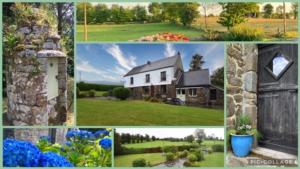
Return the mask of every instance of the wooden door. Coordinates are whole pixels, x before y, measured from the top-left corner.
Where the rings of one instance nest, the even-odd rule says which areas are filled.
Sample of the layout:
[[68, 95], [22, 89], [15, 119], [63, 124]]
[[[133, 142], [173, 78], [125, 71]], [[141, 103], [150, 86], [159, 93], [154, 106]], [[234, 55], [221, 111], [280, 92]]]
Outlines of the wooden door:
[[275, 45], [259, 45], [258, 58], [258, 117], [257, 121], [258, 129], [264, 138], [258, 142], [260, 146], [288, 153], [297, 154], [298, 134], [298, 130], [297, 121], [298, 117], [297, 98], [298, 89], [297, 82], [298, 78], [297, 69], [298, 64], [297, 55], [298, 54], [297, 45], [285, 44], [279, 44]]

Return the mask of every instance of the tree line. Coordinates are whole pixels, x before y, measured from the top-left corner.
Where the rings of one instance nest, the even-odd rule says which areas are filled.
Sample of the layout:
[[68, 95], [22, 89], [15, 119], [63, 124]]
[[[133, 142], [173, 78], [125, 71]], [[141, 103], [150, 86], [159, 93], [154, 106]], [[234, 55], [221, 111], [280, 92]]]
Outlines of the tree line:
[[[147, 8], [143, 6], [138, 5], [133, 7], [125, 7], [115, 4], [109, 7], [105, 4], [98, 4], [94, 6], [90, 3], [86, 3], [87, 15], [87, 23], [100, 24], [108, 22], [112, 22], [118, 24], [130, 22], [165, 22], [178, 23], [186, 26], [191, 25], [195, 18], [199, 16], [198, 8], [201, 7], [199, 3], [190, 2], [184, 3], [160, 3], [152, 2]], [[84, 23], [84, 3], [79, 3], [77, 6], [77, 19], [78, 23]]]

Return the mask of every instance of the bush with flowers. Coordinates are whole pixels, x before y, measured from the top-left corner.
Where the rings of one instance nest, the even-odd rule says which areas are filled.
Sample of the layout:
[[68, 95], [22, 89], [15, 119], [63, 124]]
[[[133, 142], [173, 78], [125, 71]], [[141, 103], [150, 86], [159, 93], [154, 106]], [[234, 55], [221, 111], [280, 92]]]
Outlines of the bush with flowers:
[[158, 33], [154, 35], [151, 35], [142, 37], [136, 41], [151, 41], [149, 42], [158, 41], [164, 42], [169, 41], [183, 41], [185, 42], [189, 41], [189, 38], [180, 33], [172, 33], [168, 32], [164, 32], [162, 33]]
[[74, 129], [67, 132], [66, 137], [67, 141], [63, 144], [52, 144], [49, 137], [45, 136], [40, 138], [36, 145], [26, 141], [21, 141], [13, 139], [5, 139], [3, 145], [3, 163], [5, 167], [74, 167], [111, 167], [111, 154], [112, 146], [111, 133], [111, 129], [102, 129], [94, 132], [87, 130], [82, 130]]

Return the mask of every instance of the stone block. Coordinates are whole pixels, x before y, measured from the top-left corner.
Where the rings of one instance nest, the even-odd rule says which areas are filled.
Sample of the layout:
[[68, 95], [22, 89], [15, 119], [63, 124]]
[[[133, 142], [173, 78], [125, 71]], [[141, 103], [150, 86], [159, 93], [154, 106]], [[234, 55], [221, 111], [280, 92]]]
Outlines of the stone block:
[[245, 91], [252, 92], [256, 92], [257, 90], [257, 74], [255, 72], [251, 71], [249, 72], [248, 72], [244, 74], [243, 83], [243, 87]]
[[25, 34], [29, 34], [31, 31], [32, 30], [28, 27], [21, 27], [21, 29], [20, 27], [18, 31], [21, 33]]
[[233, 97], [236, 103], [241, 103], [243, 100], [243, 96], [240, 94], [235, 94]]
[[227, 103], [227, 117], [230, 116], [232, 116], [234, 114], [235, 110], [235, 105], [234, 100], [232, 96], [227, 95], [226, 99]]
[[242, 86], [242, 80], [240, 78], [236, 77], [231, 77], [227, 79], [228, 84], [232, 85], [233, 86]]
[[257, 125], [257, 106], [255, 105], [250, 105], [244, 104], [243, 107], [243, 114], [244, 114], [250, 117], [252, 122], [252, 127], [256, 127]]

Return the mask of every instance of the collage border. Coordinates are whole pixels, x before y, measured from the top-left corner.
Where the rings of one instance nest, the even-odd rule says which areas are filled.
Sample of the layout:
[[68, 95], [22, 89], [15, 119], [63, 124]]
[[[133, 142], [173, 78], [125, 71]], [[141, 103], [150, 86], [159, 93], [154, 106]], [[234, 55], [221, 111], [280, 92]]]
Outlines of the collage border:
[[[3, 116], [1, 116], [0, 121], [0, 167], [3, 167], [3, 130], [10, 128], [41, 128], [45, 129], [52, 128], [110, 128], [114, 129], [119, 128], [198, 128], [224, 128], [224, 167], [209, 167], [213, 169], [216, 168], [222, 169], [229, 168], [226, 164], [227, 145], [226, 134], [226, 105], [227, 101], [226, 96], [226, 86], [227, 80], [226, 76], [227, 64], [227, 59], [226, 46], [231, 43], [252, 44], [298, 44], [298, 62], [299, 60], [300, 52], [299, 50], [300, 40], [299, 31], [300, 25], [299, 12], [298, 15], [298, 41], [270, 41], [266, 42], [256, 41], [210, 41], [188, 42], [169, 42], [173, 44], [179, 43], [178, 44], [184, 43], [182, 44], [211, 44], [209, 43], [215, 44], [216, 43], [224, 45], [224, 106], [224, 126], [158, 126], [77, 126], [77, 119], [76, 121], [77, 113], [77, 102], [75, 92], [74, 93], [74, 122], [72, 126], [3, 126]], [[260, 3], [265, 2], [269, 2], [271, 1], [264, 0], [53, 0], [50, 2], [46, 0], [3, 0], [0, 3], [0, 17], [1, 17], [0, 21], [1, 29], [3, 28], [2, 3], [9, 2], [42, 2], [46, 3], [65, 2], [74, 2], [74, 91], [76, 91], [76, 81], [77, 77], [76, 68], [76, 61], [77, 59], [76, 54], [77, 48], [77, 44], [89, 44], [93, 43], [102, 44], [106, 43], [125, 44], [159, 44], [164, 42], [127, 42], [105, 41], [90, 41], [86, 42], [80, 41], [77, 42], [76, 27], [76, 4], [82, 2], [117, 2], [132, 2], [136, 3], [143, 2], [204, 2], [202, 1], [209, 2], [258, 2]], [[298, 166], [299, 164], [299, 155], [300, 151], [299, 146], [300, 146], [299, 125], [300, 118], [298, 113]], [[114, 146], [112, 146], [112, 167], [103, 167], [106, 168], [133, 168], [131, 167], [114, 167]], [[2, 93], [0, 99], [1, 104], [0, 107], [1, 115], [3, 112], [3, 98]], [[298, 88], [300, 85], [300, 71], [298, 65]], [[288, 2], [296, 2], [300, 3], [300, 1], [296, 0], [283, 0], [283, 1]], [[300, 95], [298, 91], [298, 110], [299, 112], [300, 102], [299, 97]], [[3, 33], [1, 30], [0, 35], [0, 40], [2, 43], [3, 37]], [[282, 2], [282, 0], [274, 0], [270, 0], [273, 2]], [[0, 62], [1, 67], [3, 68], [2, 58], [1, 57]], [[0, 87], [0, 93], [1, 93], [3, 85], [1, 82]], [[0, 71], [0, 79], [2, 79], [2, 68]], [[0, 50], [0, 56], [2, 57], [3, 51], [4, 50]], [[112, 131], [112, 139], [114, 139], [114, 134]], [[1, 42], [0, 47], [2, 49], [3, 45]], [[78, 168], [88, 168], [86, 167], [75, 167]], [[244, 167], [234, 167], [237, 168], [246, 168]], [[249, 168], [257, 168], [251, 166]], [[300, 8], [298, 5], [298, 12]], [[14, 166], [9, 168], [15, 168]], [[298, 168], [296, 167], [290, 167], [293, 168]]]

